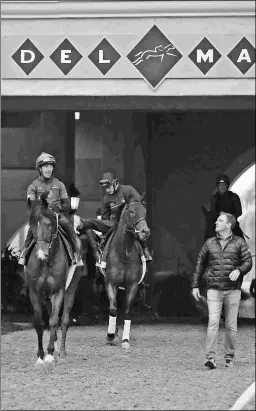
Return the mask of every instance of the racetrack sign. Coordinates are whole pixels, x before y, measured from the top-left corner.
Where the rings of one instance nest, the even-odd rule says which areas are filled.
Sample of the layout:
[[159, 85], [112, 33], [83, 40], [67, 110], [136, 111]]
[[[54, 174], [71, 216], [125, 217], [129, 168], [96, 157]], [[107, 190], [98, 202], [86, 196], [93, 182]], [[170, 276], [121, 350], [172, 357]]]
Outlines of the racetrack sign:
[[231, 51], [228, 55], [229, 58], [242, 73], [244, 74], [254, 65], [255, 61], [255, 49], [249, 41], [244, 37], [243, 38]]
[[159, 86], [166, 76], [167, 74], [182, 57], [182, 55], [176, 48], [172, 42], [154, 25], [142, 39], [127, 56], [129, 60], [133, 65], [143, 76], [153, 89]]
[[108, 41], [104, 38], [96, 48], [92, 51], [88, 57], [92, 62], [101, 72], [104, 75], [109, 71], [120, 58], [121, 56]]
[[44, 57], [43, 55], [32, 42], [31, 40], [27, 39], [20, 47], [12, 56], [13, 59], [28, 76], [41, 61]]
[[63, 73], [63, 74], [67, 75], [75, 66], [80, 60], [81, 60], [82, 56], [79, 52], [72, 44], [68, 39], [65, 39], [59, 46], [50, 56], [51, 59]]

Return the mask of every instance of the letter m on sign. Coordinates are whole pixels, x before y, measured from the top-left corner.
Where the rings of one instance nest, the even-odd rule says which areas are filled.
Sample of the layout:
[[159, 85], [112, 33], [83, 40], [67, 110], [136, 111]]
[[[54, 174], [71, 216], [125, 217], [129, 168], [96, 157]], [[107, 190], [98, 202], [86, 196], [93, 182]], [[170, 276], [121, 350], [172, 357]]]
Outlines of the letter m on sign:
[[28, 76], [41, 61], [44, 57], [42, 54], [32, 42], [30, 39], [27, 39], [12, 56], [13, 59]]
[[188, 56], [196, 66], [200, 69], [203, 74], [207, 74], [210, 69], [214, 66], [221, 57], [221, 55], [219, 52], [210, 41], [206, 38], [204, 38], [194, 49]]

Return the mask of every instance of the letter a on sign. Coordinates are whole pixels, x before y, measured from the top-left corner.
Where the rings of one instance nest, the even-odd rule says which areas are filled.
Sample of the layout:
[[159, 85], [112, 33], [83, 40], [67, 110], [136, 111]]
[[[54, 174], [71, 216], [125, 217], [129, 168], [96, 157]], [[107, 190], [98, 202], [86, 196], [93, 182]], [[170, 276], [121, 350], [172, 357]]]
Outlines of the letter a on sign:
[[[255, 63], [255, 47], [246, 39], [248, 38], [243, 37], [228, 54], [228, 57], [232, 62], [239, 70], [242, 74], [245, 74]], [[252, 75], [253, 77], [253, 72]]]
[[242, 49], [242, 50], [237, 60], [238, 64], [239, 63], [244, 60], [249, 63], [251, 63], [251, 59], [249, 55], [249, 53], [247, 49]]

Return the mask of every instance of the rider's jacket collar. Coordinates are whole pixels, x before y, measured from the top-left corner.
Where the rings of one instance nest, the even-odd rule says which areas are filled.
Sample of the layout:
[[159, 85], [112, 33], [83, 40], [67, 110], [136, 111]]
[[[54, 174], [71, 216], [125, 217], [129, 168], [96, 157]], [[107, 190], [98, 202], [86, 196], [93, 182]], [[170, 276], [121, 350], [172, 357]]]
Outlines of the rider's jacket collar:
[[49, 179], [45, 179], [41, 174], [38, 178], [40, 180], [44, 182], [48, 182], [46, 183], [51, 182], [52, 182], [52, 181], [54, 177], [53, 174]]

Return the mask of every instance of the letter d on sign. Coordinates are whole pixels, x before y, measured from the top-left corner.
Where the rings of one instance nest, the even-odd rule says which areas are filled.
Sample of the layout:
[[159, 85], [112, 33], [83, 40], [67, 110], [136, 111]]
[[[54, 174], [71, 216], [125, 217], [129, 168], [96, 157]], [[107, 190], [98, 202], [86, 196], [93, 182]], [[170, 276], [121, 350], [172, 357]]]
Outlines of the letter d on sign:
[[[35, 53], [33, 51], [29, 50], [21, 50], [21, 63], [30, 63], [34, 61], [35, 59]], [[30, 55], [30, 56], [26, 61], [26, 54]]]

